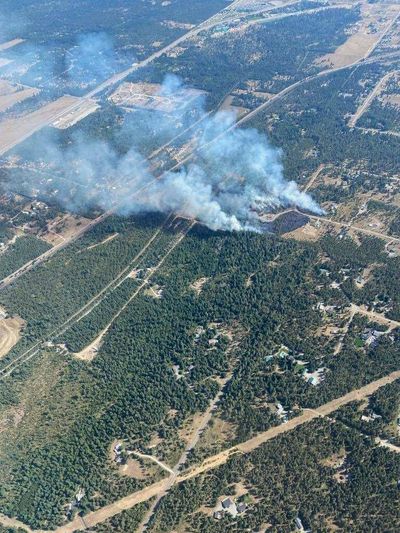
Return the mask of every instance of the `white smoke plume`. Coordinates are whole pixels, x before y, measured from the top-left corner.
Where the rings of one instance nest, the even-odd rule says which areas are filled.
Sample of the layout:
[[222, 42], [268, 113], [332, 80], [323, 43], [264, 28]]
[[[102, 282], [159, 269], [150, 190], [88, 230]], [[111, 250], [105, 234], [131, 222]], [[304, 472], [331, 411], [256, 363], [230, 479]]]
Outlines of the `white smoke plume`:
[[[212, 116], [207, 116], [202, 104], [197, 101], [187, 108], [184, 114], [166, 116], [152, 110], [129, 115], [122, 128], [122, 135], [130, 140], [130, 149], [123, 155], [119, 154], [110, 142], [91, 139], [86, 135], [76, 134], [71, 144], [64, 149], [60, 148], [57, 140], [48, 135], [42, 137], [42, 144], [37, 139], [25, 148], [25, 155], [34, 160], [41, 159], [63, 172], [52, 173], [51, 181], [43, 179], [32, 182], [33, 177], [29, 177], [29, 186], [40, 193], [54, 194], [65, 207], [71, 210], [96, 207], [122, 214], [157, 211], [174, 213], [195, 219], [214, 230], [256, 230], [260, 228], [258, 213], [270, 211], [279, 207], [296, 206], [308, 211], [321, 212], [318, 206], [307, 193], [301, 192], [295, 182], [284, 179], [281, 151], [271, 146], [266, 136], [253, 129], [234, 128], [236, 116], [232, 113], [219, 112]], [[205, 117], [197, 131], [194, 157], [177, 171], [170, 171], [156, 177], [142, 150], [148, 138], [142, 138], [141, 133], [165, 140], [166, 133], [170, 132], [170, 139], [177, 130], [177, 123], [183, 128], [200, 113]], [[172, 95], [183, 88], [176, 78], [168, 76], [159, 93]]]

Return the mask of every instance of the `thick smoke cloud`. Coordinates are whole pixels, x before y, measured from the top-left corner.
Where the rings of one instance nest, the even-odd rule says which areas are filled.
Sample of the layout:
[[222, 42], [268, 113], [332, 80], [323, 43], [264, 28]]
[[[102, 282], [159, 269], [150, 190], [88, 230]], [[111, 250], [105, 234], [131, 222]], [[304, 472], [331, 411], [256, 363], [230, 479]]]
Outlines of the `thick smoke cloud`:
[[[39, 194], [55, 194], [58, 200], [68, 209], [77, 210], [94, 207], [126, 214], [152, 211], [169, 212], [196, 219], [212, 229], [241, 230], [259, 228], [258, 213], [270, 211], [279, 207], [294, 206], [310, 211], [321, 212], [318, 206], [308, 194], [300, 191], [296, 183], [284, 179], [281, 152], [270, 145], [266, 137], [255, 130], [234, 128], [235, 118], [234, 113], [220, 112], [212, 116], [206, 114], [197, 101], [181, 114], [162, 115], [158, 112], [150, 111], [130, 115], [122, 127], [121, 134], [132, 142], [128, 150], [123, 156], [108, 142], [91, 139], [81, 133], [74, 135], [72, 144], [61, 150], [58, 143], [50, 134], [42, 138], [42, 143], [35, 142], [30, 145], [25, 155], [34, 160], [42, 159], [59, 171], [52, 174], [51, 180], [42, 179], [32, 185]], [[191, 118], [197, 121], [199, 111], [205, 116], [200, 127], [192, 128], [191, 133], [197, 131], [195, 156], [178, 170], [155, 177], [143, 152], [144, 141], [139, 132], [152, 132], [153, 137], [164, 139], [166, 134], [183, 128], [187, 128]], [[160, 94], [172, 96], [183, 91], [182, 86], [175, 77], [168, 77], [160, 90]], [[28, 186], [32, 187], [31, 175]]]
[[[234, 128], [236, 118], [233, 113], [221, 112], [211, 115], [206, 112], [204, 96], [188, 97], [186, 106], [182, 104], [185, 88], [176, 76], [167, 76], [159, 91], [159, 96], [181, 101], [177, 108], [167, 113], [148, 110], [139, 110], [125, 115], [122, 126], [111, 132], [109, 141], [99, 140], [79, 127], [67, 145], [60, 143], [59, 134], [54, 130], [49, 130], [24, 144], [23, 151], [25, 157], [46, 170], [45, 175], [36, 172], [30, 173], [25, 183], [16, 185], [31, 194], [55, 198], [67, 209], [77, 211], [95, 207], [123, 214], [155, 211], [170, 212], [196, 219], [212, 229], [237, 230], [260, 228], [258, 214], [281, 207], [296, 206], [311, 211], [320, 212], [319, 208], [309, 195], [300, 191], [297, 185], [284, 179], [281, 152], [270, 145], [267, 138], [253, 129]], [[69, 86], [84, 89], [103, 80], [118, 70], [118, 62], [112, 41], [104, 34], [89, 34], [78, 38], [76, 45], [66, 52], [64, 64]], [[172, 145], [181, 149], [188, 140], [195, 155], [177, 170], [164, 172], [154, 171], [155, 163], [149, 154], [178, 135], [178, 140]], [[17, 50], [10, 72], [14, 73], [25, 64], [32, 66], [41, 54], [28, 43]], [[54, 73], [46, 72], [54, 67], [40, 63], [42, 86], [49, 86], [54, 78]]]
[[118, 64], [112, 40], [104, 32], [92, 33], [79, 36], [76, 45], [69, 50], [65, 56], [66, 70], [68, 77], [73, 84], [83, 89], [90, 87], [93, 83], [98, 83], [106, 79], [116, 72], [118, 68]]

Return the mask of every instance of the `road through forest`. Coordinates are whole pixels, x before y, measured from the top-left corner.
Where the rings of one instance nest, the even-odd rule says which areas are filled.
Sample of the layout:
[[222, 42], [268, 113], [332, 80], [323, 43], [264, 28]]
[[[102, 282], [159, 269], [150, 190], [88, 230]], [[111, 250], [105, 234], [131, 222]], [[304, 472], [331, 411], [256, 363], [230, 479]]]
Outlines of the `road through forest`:
[[56, 529], [56, 533], [71, 533], [92, 527], [136, 505], [166, 492], [176, 483], [180, 483], [186, 480], [194, 478], [208, 471], [216, 468], [224, 464], [233, 456], [237, 454], [249, 453], [256, 449], [263, 444], [308, 422], [319, 417], [327, 416], [350, 402], [361, 400], [369, 396], [385, 385], [389, 384], [400, 378], [400, 370], [399, 370], [350, 392], [315, 409], [309, 410], [305, 408], [303, 413], [283, 424], [273, 427], [238, 445], [227, 449], [203, 461], [201, 465], [190, 468], [174, 478], [172, 484], [170, 477], [160, 481], [89, 514], [84, 517], [85, 527], [78, 516], [72, 522]]

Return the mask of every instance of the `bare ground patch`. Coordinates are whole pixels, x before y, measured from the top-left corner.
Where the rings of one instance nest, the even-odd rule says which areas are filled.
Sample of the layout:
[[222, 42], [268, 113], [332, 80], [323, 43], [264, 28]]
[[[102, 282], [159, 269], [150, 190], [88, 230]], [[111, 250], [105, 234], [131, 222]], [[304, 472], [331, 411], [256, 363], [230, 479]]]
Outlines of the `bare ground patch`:
[[114, 233], [106, 238], [102, 241], [98, 243], [92, 245], [88, 247], [87, 246], [87, 250], [93, 249], [97, 247], [105, 244], [115, 239], [119, 234], [120, 233]]
[[4, 318], [0, 320], [0, 359], [5, 356], [18, 341], [21, 335], [21, 331], [25, 323], [22, 318], [15, 316], [17, 317]]
[[46, 230], [40, 234], [40, 238], [52, 245], [57, 245], [64, 241], [72, 238], [80, 231], [89, 224], [90, 224], [91, 220], [87, 218], [80, 216], [70, 214], [66, 214], [57, 217], [48, 225]]
[[121, 475], [137, 479], [142, 480], [148, 477], [144, 468], [139, 461], [135, 459], [129, 458], [126, 464], [120, 467], [119, 471]]
[[291, 232], [284, 234], [282, 238], [286, 238], [293, 239], [299, 241], [303, 241], [314, 242], [318, 240], [325, 232], [322, 227], [318, 227], [314, 222], [309, 222], [308, 224]]
[[101, 346], [103, 337], [103, 333], [101, 333], [94, 341], [79, 352], [75, 353], [74, 356], [78, 359], [88, 362], [92, 361], [96, 356]]
[[202, 277], [194, 281], [190, 286], [190, 287], [198, 296], [202, 291], [203, 287], [207, 282], [210, 279], [206, 277]]
[[316, 61], [317, 64], [335, 68], [346, 66], [351, 64], [360, 59], [369, 55], [375, 48], [390, 29], [393, 22], [398, 12], [398, 7], [393, 5], [381, 5], [365, 4], [361, 6], [361, 13], [362, 19], [353, 26], [352, 33], [345, 42], [341, 45], [332, 53], [327, 54], [323, 56]]

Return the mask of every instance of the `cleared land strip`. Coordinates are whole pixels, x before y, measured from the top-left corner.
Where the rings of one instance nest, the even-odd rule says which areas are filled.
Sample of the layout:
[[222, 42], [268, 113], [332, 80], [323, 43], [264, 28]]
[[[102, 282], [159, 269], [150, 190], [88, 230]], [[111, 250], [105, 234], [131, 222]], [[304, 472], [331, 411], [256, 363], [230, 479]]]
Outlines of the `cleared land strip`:
[[73, 324], [77, 322], [86, 314], [102, 301], [109, 291], [114, 289], [125, 280], [130, 271], [134, 268], [142, 256], [153, 242], [159, 235], [163, 226], [166, 224], [170, 217], [169, 215], [160, 228], [158, 228], [149, 240], [138, 253], [120, 273], [104, 287], [93, 297], [77, 311], [70, 316], [64, 323], [56, 327], [43, 338], [34, 343], [31, 347], [14, 359], [7, 365], [0, 369], [0, 381], [11, 375], [14, 371], [37, 355], [41, 349], [45, 348], [47, 343], [52, 341], [67, 330]]
[[0, 51], [3, 51], [13, 47], [25, 41], [25, 40], [21, 38], [18, 38], [11, 40], [4, 43], [0, 44]]
[[367, 110], [370, 106], [372, 102], [375, 98], [383, 89], [390, 78], [398, 73], [398, 71], [391, 71], [381, 78], [381, 79], [359, 107], [354, 115], [349, 119], [348, 126], [351, 128], [355, 127], [356, 124], [361, 117]]
[[309, 180], [305, 186], [304, 185], [303, 191], [306, 192], [310, 189], [323, 170], [327, 167], [326, 166], [325, 164], [320, 164], [316, 171], [312, 174]]
[[343, 228], [347, 228], [357, 232], [363, 233], [367, 235], [389, 241], [398, 242], [400, 243], [400, 238], [381, 233], [376, 231], [365, 228], [360, 227], [350, 223], [341, 222], [332, 220], [333, 219], [325, 218], [315, 215], [306, 215], [313, 220], [317, 220], [327, 225], [331, 224], [335, 226]]
[[[389, 384], [400, 378], [400, 370], [399, 370], [344, 395], [313, 410], [307, 410], [301, 415], [290, 420], [286, 423], [268, 430], [243, 443], [223, 451], [205, 460], [201, 465], [192, 468], [177, 476], [174, 482], [179, 483], [225, 464], [234, 454], [248, 453], [256, 449], [263, 444], [316, 418], [326, 416], [352, 401], [361, 400], [369, 396], [385, 385]], [[148, 500], [166, 491], [172, 484], [169, 477], [121, 499], [96, 511], [90, 513], [83, 517], [87, 528], [92, 527], [140, 503]], [[56, 533], [71, 533], [85, 529], [80, 518], [76, 517], [72, 522], [56, 529]]]
[[400, 327], [400, 322], [398, 321], [387, 318], [382, 314], [366, 309], [353, 303], [351, 305], [351, 313], [358, 313], [363, 315], [367, 317], [372, 321], [388, 326], [389, 330], [392, 330]]
[[61, 117], [75, 109], [80, 107], [85, 100], [82, 98], [66, 95], [58, 99], [45, 105], [33, 112], [16, 118], [6, 120], [0, 123], [0, 155], [4, 155], [8, 151], [16, 146], [44, 127], [52, 123]]
[[53, 255], [82, 236], [91, 229], [104, 220], [112, 213], [106, 212], [101, 215], [79, 230], [75, 232], [73, 236], [54, 246], [38, 257], [30, 261], [8, 276], [0, 281], [0, 291], [15, 281], [22, 275], [47, 260]]
[[[93, 342], [76, 355], [79, 358], [85, 360], [89, 360], [93, 358], [94, 354], [99, 348], [105, 335], [107, 334], [110, 328], [115, 321], [130, 304], [147, 285], [150, 280], [163, 264], [168, 257], [172, 252], [180, 243], [195, 224], [195, 221], [191, 221], [187, 227], [179, 233], [177, 238], [171, 243], [164, 255], [157, 265], [149, 270], [142, 282], [135, 290], [128, 299], [111, 319], [105, 328], [100, 333]], [[117, 283], [113, 286], [112, 291], [116, 288], [125, 280], [129, 273], [127, 273], [128, 267], [127, 267]], [[93, 308], [101, 302], [101, 300], [95, 302], [93, 306], [86, 310], [84, 314], [80, 317], [85, 316], [91, 312]], [[148, 243], [141, 253], [148, 247], [150, 243]], [[161, 229], [157, 231], [157, 236], [161, 230]], [[129, 270], [133, 269], [131, 264]]]
[[138, 528], [136, 533], [143, 533], [150, 524], [160, 502], [169, 490], [176, 482], [180, 469], [186, 462], [191, 451], [196, 447], [201, 435], [210, 422], [217, 404], [219, 403], [225, 391], [225, 387], [232, 377], [232, 373], [230, 371], [222, 381], [219, 390], [207, 409], [203, 414], [197, 424], [192, 427], [192, 433], [183, 452], [179, 458], [173, 469], [172, 475], [166, 480], [163, 489], [159, 491], [148, 512], [147, 512]]

